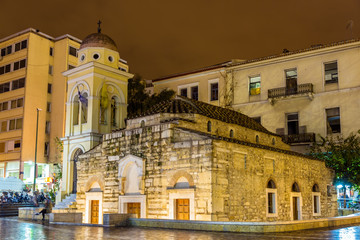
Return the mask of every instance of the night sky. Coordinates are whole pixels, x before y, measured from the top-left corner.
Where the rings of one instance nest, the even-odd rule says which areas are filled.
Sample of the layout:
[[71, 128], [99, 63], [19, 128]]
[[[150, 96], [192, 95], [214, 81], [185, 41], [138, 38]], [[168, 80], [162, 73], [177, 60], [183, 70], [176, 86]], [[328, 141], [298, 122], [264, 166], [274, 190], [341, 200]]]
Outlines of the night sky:
[[102, 32], [110, 36], [117, 44], [121, 58], [127, 60], [132, 73], [136, 73], [148, 79], [185, 71], [226, 61], [232, 59], [251, 59], [281, 53], [284, 48], [295, 50], [309, 47], [315, 44], [335, 42], [360, 37], [360, 0], [213, 0], [76, 0], [0, 0], [0, 39], [30, 27], [37, 29], [53, 37], [69, 34], [81, 39], [85, 38], [89, 34], [97, 31], [97, 20], [102, 19]]

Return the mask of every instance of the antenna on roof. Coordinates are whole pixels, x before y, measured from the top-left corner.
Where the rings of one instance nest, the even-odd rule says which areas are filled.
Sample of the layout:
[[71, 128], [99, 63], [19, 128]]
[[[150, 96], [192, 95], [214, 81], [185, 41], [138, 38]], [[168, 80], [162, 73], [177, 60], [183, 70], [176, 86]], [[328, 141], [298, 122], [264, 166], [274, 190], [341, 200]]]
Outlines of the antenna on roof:
[[353, 39], [353, 30], [354, 22], [351, 18], [347, 23], [346, 28], [347, 30], [350, 29], [351, 39]]
[[101, 33], [101, 23], [103, 23], [99, 20], [97, 24], [98, 24], [98, 33]]

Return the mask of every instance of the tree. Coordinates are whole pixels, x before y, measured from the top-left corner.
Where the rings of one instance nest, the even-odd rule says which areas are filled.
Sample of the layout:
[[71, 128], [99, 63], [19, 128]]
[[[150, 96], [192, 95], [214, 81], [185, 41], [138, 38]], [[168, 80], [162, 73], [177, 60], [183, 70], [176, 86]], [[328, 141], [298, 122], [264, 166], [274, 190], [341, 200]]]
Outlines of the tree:
[[165, 89], [158, 94], [154, 93], [151, 97], [145, 90], [145, 83], [139, 75], [135, 75], [133, 79], [129, 79], [128, 84], [128, 106], [127, 110], [129, 116], [140, 114], [146, 111], [156, 104], [160, 102], [168, 100], [172, 98], [176, 93], [172, 90]]
[[[310, 151], [311, 155], [324, 160], [327, 166], [335, 170], [335, 175], [334, 184], [342, 184], [345, 193], [345, 185], [352, 187], [359, 190], [360, 188], [360, 136], [357, 134], [360, 134], [360, 129], [356, 134], [352, 133], [347, 137], [345, 138], [341, 135], [334, 137], [331, 135], [324, 137], [320, 136], [321, 141], [313, 144]], [[345, 202], [345, 195], [344, 196], [344, 204]]]

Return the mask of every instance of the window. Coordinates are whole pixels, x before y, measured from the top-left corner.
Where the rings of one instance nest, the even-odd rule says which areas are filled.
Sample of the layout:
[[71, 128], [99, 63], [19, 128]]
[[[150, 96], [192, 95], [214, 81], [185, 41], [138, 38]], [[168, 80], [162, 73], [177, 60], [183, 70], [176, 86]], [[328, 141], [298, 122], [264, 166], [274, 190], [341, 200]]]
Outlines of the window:
[[7, 130], [7, 121], [3, 121], [2, 123], [1, 121], [1, 132], [6, 132]]
[[50, 83], [48, 83], [48, 87], [47, 91], [50, 95], [52, 92], [52, 84]]
[[184, 89], [180, 89], [180, 95], [184, 97], [187, 97], [187, 88], [182, 88]]
[[46, 125], [45, 132], [46, 134], [50, 134], [50, 121], [46, 121]]
[[116, 102], [118, 102], [116, 97], [112, 97], [111, 102], [111, 123], [113, 127], [118, 127], [119, 123], [118, 118], [118, 105], [117, 107], [118, 103]]
[[338, 82], [338, 68], [336, 60], [335, 62], [327, 63], [324, 64], [325, 76], [325, 84], [336, 83]]
[[319, 188], [317, 184], [314, 184], [313, 189], [312, 187], [312, 192], [313, 208], [313, 215], [315, 216], [319, 216], [321, 215], [320, 198], [321, 194]]
[[15, 142], [14, 140], [14, 150], [19, 150], [21, 147], [21, 141], [20, 140], [16, 140]]
[[193, 86], [195, 87], [191, 87], [191, 98], [195, 100], [198, 100], [198, 86]]
[[51, 103], [49, 102], [47, 102], [47, 112], [51, 112]]
[[210, 101], [213, 101], [218, 100], [218, 83], [211, 83], [210, 86]]
[[1, 104], [1, 109], [0, 110], [3, 111], [8, 110], [8, 102], [4, 102], [2, 103]]
[[78, 125], [79, 123], [79, 97], [80, 96], [76, 95], [73, 102], [73, 125]]
[[299, 134], [299, 128], [298, 113], [288, 113], [290, 114], [286, 114], [287, 120], [287, 125], [288, 135], [295, 135]]
[[6, 48], [7, 50], [7, 55], [12, 53], [12, 45], [11, 45]]
[[27, 48], [27, 40], [23, 40], [21, 43], [21, 49], [23, 49]]
[[230, 138], [233, 138], [234, 136], [234, 132], [231, 128], [230, 133]]
[[44, 154], [45, 156], [49, 156], [50, 144], [49, 142], [45, 142], [44, 150]]
[[20, 78], [22, 79], [14, 80], [12, 81], [12, 85], [11, 90], [15, 90], [21, 88], [23, 88], [25, 85], [25, 78]]
[[300, 189], [297, 183], [295, 182], [292, 186], [292, 192], [300, 192]]
[[5, 73], [7, 73], [11, 71], [11, 65], [9, 64], [7, 65], [5, 65]]
[[51, 65], [49, 65], [49, 72], [48, 70], [49, 75], [53, 75], [53, 66]]
[[1, 56], [5, 56], [6, 54], [6, 48], [2, 48], [1, 51]]
[[295, 68], [293, 69], [285, 70], [286, 82], [286, 95], [290, 95], [298, 93], [297, 92], [297, 69]]
[[208, 121], [207, 126], [207, 131], [210, 132], [211, 132], [211, 126], [212, 128], [211, 123], [211, 121]]
[[270, 180], [267, 184], [266, 192], [267, 216], [268, 217], [276, 217], [277, 213], [277, 202], [276, 198], [277, 192], [276, 186], [274, 182], [275, 181]]
[[257, 95], [261, 93], [261, 78], [260, 76], [256, 76], [254, 77], [250, 77], [249, 81], [250, 83], [249, 87], [250, 95]]
[[259, 137], [260, 136], [256, 135], [256, 143], [259, 143]]
[[80, 118], [82, 123], [87, 123], [88, 111], [87, 106], [87, 102], [88, 96], [86, 92], [82, 92], [84, 93], [81, 93], [81, 96], [79, 100], [79, 103], [81, 107], [81, 114]]
[[49, 51], [49, 55], [52, 56], [53, 56], [54, 52], [54, 51], [53, 47], [50, 47]]
[[335, 107], [337, 108], [326, 109], [327, 127], [327, 134], [337, 133], [341, 133], [340, 116], [340, 112], [339, 107]]
[[20, 68], [24, 68], [26, 65], [26, 60], [24, 59], [20, 61]]
[[20, 118], [18, 119], [13, 119], [9, 120], [9, 130], [13, 130], [22, 129], [22, 120], [24, 119]]
[[77, 49], [71, 46], [69, 46], [69, 54], [73, 56], [77, 57]]

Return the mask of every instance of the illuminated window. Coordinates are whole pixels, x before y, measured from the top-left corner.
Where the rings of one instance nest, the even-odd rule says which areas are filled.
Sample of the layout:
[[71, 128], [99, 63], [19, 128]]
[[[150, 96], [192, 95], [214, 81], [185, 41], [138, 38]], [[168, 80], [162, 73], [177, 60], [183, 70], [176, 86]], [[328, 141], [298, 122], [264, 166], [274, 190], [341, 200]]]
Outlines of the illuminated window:
[[259, 76], [253, 76], [255, 77], [250, 77], [249, 80], [249, 85], [250, 83], [249, 87], [250, 95], [257, 95], [261, 93], [261, 77]]
[[266, 191], [267, 215], [269, 217], [273, 217], [276, 215], [277, 211], [277, 202], [276, 198], [277, 192], [275, 183], [271, 180], [270, 180], [267, 185]]
[[340, 112], [339, 107], [335, 107], [337, 108], [326, 109], [327, 133], [328, 134], [337, 133], [341, 133], [340, 116]]

